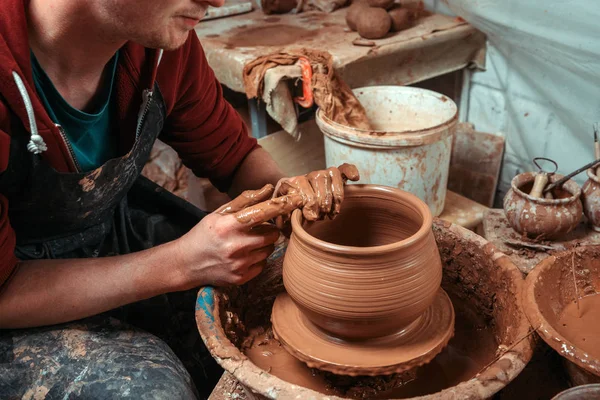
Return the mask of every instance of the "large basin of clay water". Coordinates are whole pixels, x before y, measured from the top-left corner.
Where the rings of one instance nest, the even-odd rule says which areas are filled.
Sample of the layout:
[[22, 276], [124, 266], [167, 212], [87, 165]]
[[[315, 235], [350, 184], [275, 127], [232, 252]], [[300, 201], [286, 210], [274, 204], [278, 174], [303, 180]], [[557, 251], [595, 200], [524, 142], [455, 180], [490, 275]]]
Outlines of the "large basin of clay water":
[[564, 358], [566, 370], [573, 384], [600, 383], [600, 246], [584, 246], [550, 256], [540, 262], [527, 277], [524, 298], [524, 310], [532, 325], [544, 341]]
[[453, 136], [456, 131], [458, 120], [458, 108], [452, 100], [441, 94], [425, 89], [402, 86], [373, 86], [354, 89], [354, 93], [365, 110], [371, 126], [369, 131], [339, 124], [326, 117], [321, 109], [317, 110], [316, 121], [324, 136], [326, 165], [339, 165], [349, 160], [356, 165], [361, 175], [361, 183], [383, 185], [397, 188], [414, 194], [426, 203], [434, 216], [440, 215], [444, 208]]
[[529, 323], [520, 307], [521, 295], [524, 283], [522, 275], [506, 256], [481, 237], [463, 228], [437, 220], [433, 228], [443, 265], [442, 287], [452, 299], [456, 315], [454, 336], [444, 350], [428, 364], [402, 374], [368, 377], [339, 376], [309, 368], [288, 354], [273, 337], [270, 320], [271, 310], [276, 296], [284, 290], [281, 267], [283, 248], [279, 248], [272, 257], [279, 261], [270, 263], [261, 275], [244, 286], [224, 289], [202, 288], [198, 295], [196, 317], [199, 331], [213, 357], [242, 384], [249, 398], [290, 399], [321, 399], [362, 398], [384, 399], [423, 396], [427, 399], [453, 398], [468, 399], [488, 398], [503, 388], [521, 372], [532, 356], [532, 342]]

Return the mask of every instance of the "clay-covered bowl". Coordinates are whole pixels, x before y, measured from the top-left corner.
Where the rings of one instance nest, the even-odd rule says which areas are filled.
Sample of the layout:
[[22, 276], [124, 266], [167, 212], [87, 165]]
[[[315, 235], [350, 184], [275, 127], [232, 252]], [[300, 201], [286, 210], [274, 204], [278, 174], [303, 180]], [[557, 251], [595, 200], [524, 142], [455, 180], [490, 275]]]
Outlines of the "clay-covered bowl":
[[[577, 296], [580, 298], [600, 292], [600, 246], [583, 246], [572, 250], [557, 253], [544, 259], [527, 275], [523, 297], [523, 306], [526, 316], [541, 338], [567, 361], [566, 370], [573, 384], [600, 383], [600, 351], [592, 346], [586, 345], [585, 338], [580, 331], [561, 322], [561, 317], [566, 307], [572, 303]], [[577, 293], [575, 287], [575, 281], [577, 285]]]
[[590, 225], [595, 231], [600, 231], [600, 180], [593, 169], [588, 169], [587, 171], [588, 179], [582, 187], [582, 195], [583, 209], [584, 213], [587, 218]]
[[[509, 223], [514, 230], [533, 239], [557, 239], [571, 231], [579, 224], [583, 216], [582, 205], [580, 200], [581, 190], [578, 184], [570, 179], [561, 188], [552, 190], [553, 199], [538, 198], [529, 195], [535, 179], [536, 174], [532, 172], [527, 172], [515, 176], [511, 183], [511, 188], [507, 193], [504, 199], [504, 213]], [[549, 183], [555, 182], [562, 178], [562, 175], [555, 174], [550, 176]]]
[[308, 319], [318, 327], [336, 337], [348, 339], [361, 339], [385, 336], [408, 327], [431, 305], [440, 287], [442, 272], [441, 260], [432, 230], [432, 216], [427, 205], [416, 196], [398, 189], [379, 185], [348, 185], [341, 212], [334, 220], [306, 222], [299, 210], [292, 215], [292, 233], [283, 266], [283, 281], [288, 294]]

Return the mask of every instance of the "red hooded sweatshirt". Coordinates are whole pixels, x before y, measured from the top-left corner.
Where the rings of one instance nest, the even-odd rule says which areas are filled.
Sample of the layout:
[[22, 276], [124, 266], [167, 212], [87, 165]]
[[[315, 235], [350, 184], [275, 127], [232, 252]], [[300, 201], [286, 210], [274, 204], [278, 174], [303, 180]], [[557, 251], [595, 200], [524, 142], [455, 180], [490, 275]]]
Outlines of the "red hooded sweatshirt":
[[[235, 171], [247, 155], [258, 146], [256, 140], [248, 136], [247, 128], [237, 113], [223, 97], [221, 87], [208, 63], [195, 32], [191, 31], [185, 45], [174, 51], [165, 51], [159, 61], [159, 52], [130, 42], [121, 49], [115, 80], [118, 125], [120, 140], [119, 153], [123, 155], [130, 150], [134, 142], [138, 111], [141, 107], [143, 90], [152, 88], [154, 81], [158, 83], [166, 105], [167, 117], [160, 139], [175, 149], [186, 166], [193, 170], [197, 176], [209, 178], [216, 187], [225, 192], [230, 185]], [[48, 149], [40, 154], [58, 172], [77, 172], [69, 151], [57, 128], [50, 118], [36, 92], [33, 80], [25, 10], [28, 6], [29, 0], [2, 0], [0, 11], [0, 175], [8, 166], [11, 136], [21, 134], [31, 135], [30, 126], [25, 105], [13, 76], [14, 71], [21, 77], [31, 100], [38, 130]], [[8, 278], [18, 261], [14, 254], [16, 238], [8, 216], [9, 200], [0, 192], [0, 285]], [[10, 129], [23, 129], [13, 122], [17, 117], [28, 132], [15, 132]]]

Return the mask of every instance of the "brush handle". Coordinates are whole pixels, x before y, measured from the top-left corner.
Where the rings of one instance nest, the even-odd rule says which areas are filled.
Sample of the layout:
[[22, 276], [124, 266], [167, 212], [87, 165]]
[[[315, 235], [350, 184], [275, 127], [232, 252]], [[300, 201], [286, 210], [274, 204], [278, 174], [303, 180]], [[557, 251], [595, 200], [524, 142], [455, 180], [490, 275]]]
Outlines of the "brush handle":
[[[600, 159], [600, 142], [595, 141], [594, 145], [595, 153], [595, 157], [596, 159]], [[600, 171], [600, 167], [597, 167], [594, 171], [595, 175], [598, 176], [598, 174]]]
[[542, 197], [542, 194], [544, 189], [548, 182], [549, 178], [548, 174], [544, 172], [541, 172], [536, 175], [533, 187], [530, 193], [531, 196], [534, 197], [538, 198]]
[[600, 163], [600, 158], [594, 161], [587, 164], [573, 172], [569, 174], [555, 182], [547, 186], [543, 191], [543, 193], [547, 193], [557, 187], [561, 186], [570, 179], [575, 176], [582, 172], [586, 171], [588, 169], [597, 167]]

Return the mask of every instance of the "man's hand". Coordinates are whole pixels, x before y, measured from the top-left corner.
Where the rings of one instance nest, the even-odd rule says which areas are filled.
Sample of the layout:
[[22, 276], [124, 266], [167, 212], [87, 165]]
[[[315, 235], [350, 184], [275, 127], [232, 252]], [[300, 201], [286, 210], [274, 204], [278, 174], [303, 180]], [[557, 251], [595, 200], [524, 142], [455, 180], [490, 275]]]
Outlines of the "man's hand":
[[[303, 205], [303, 214], [306, 220], [315, 221], [326, 217], [333, 218], [339, 214], [344, 197], [344, 185], [347, 180], [356, 181], [360, 179], [359, 172], [355, 166], [350, 164], [344, 164], [337, 168], [333, 167], [323, 170], [315, 171], [306, 175], [290, 178], [284, 178], [277, 183], [273, 196], [278, 197], [282, 195], [293, 196], [301, 196]], [[289, 216], [277, 217], [277, 225], [281, 230]]]
[[243, 284], [255, 277], [262, 271], [267, 258], [272, 252], [280, 234], [278, 229], [274, 225], [262, 223], [276, 216], [278, 212], [264, 205], [271, 202], [270, 198], [274, 190], [273, 185], [267, 185], [261, 189], [254, 191], [246, 191], [236, 198], [202, 219], [193, 229], [179, 239], [181, 273], [185, 289], [206, 285], [222, 286]]
[[269, 184], [259, 190], [247, 191], [204, 218], [189, 232], [179, 239], [181, 273], [184, 289], [205, 285], [241, 285], [258, 275], [262, 270], [268, 257], [272, 252], [280, 234], [278, 227], [265, 222], [276, 218], [280, 229], [283, 225], [282, 216], [288, 216], [294, 210], [302, 207], [304, 216], [309, 220], [316, 220], [328, 216], [332, 218], [339, 213], [344, 196], [344, 185], [347, 180], [357, 181], [360, 175], [354, 165], [344, 164], [338, 168], [333, 167], [326, 170], [316, 171], [304, 176], [282, 179], [275, 188]]

